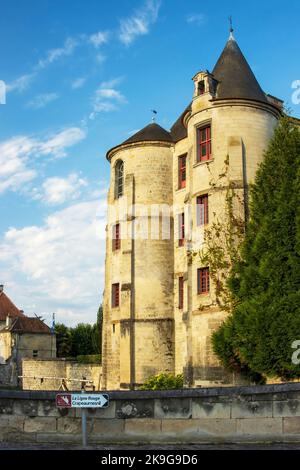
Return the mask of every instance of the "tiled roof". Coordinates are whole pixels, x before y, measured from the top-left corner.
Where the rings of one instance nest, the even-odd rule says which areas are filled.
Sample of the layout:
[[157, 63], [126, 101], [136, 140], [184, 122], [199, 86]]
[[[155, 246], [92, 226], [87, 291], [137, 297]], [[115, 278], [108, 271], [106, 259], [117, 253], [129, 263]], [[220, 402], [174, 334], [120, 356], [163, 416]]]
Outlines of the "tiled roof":
[[5, 321], [8, 315], [12, 317], [20, 317], [22, 318], [26, 316], [13, 304], [13, 303], [4, 292], [0, 292], [0, 321]]
[[43, 321], [36, 317], [29, 317], [23, 316], [25, 317], [19, 317], [14, 319], [10, 327], [5, 328], [5, 329], [15, 333], [31, 333], [50, 334], [51, 332], [50, 328], [46, 325]]

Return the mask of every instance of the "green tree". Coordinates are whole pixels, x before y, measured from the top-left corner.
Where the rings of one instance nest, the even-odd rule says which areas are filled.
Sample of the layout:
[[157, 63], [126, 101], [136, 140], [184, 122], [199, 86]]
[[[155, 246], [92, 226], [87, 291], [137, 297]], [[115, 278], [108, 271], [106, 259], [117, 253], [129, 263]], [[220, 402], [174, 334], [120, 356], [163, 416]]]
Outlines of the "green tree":
[[63, 324], [59, 323], [58, 322], [55, 326], [56, 339], [57, 353], [57, 357], [67, 357], [71, 356], [72, 346], [72, 342], [70, 328], [69, 328]]
[[213, 336], [213, 346], [223, 365], [230, 369], [240, 371], [257, 381], [276, 376], [285, 379], [300, 377], [300, 366], [292, 362], [292, 343], [300, 338], [300, 131], [290, 118], [283, 116], [276, 130], [257, 173], [254, 185], [251, 189], [250, 219], [241, 251], [241, 259], [234, 264], [228, 285], [235, 300], [233, 311], [221, 327]]
[[94, 354], [93, 345], [93, 326], [89, 324], [79, 323], [77, 326], [71, 329], [72, 347], [72, 357], [75, 357], [79, 355], [85, 355]]
[[79, 356], [97, 355], [101, 354], [102, 336], [102, 318], [103, 314], [102, 305], [100, 305], [97, 315], [97, 322], [93, 325], [81, 323], [75, 327], [71, 328], [59, 323], [55, 326], [57, 349], [57, 357], [71, 357], [75, 358]]

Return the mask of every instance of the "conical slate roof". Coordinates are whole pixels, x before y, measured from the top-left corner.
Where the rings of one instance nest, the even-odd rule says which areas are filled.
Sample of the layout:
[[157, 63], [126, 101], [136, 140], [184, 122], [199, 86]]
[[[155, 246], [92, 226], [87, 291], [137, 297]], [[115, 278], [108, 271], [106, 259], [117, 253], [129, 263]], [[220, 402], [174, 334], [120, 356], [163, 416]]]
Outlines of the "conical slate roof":
[[156, 123], [151, 123], [122, 143], [121, 145], [125, 144], [141, 142], [146, 141], [154, 141], [169, 142], [173, 142], [171, 134], [163, 128]]
[[218, 82], [216, 97], [218, 99], [229, 99], [233, 98], [255, 100], [257, 101], [268, 102], [266, 96], [255, 77], [250, 67], [233, 36], [231, 35], [223, 51], [214, 68], [212, 73]]

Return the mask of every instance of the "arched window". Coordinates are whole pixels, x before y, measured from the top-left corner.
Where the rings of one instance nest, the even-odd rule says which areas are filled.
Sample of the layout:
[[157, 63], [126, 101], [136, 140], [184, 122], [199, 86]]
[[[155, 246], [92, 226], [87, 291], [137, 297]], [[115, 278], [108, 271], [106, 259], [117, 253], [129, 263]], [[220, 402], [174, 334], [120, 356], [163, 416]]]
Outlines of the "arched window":
[[116, 199], [121, 197], [122, 195], [123, 197], [124, 185], [124, 162], [120, 160], [119, 160], [116, 165], [115, 168], [115, 197]]

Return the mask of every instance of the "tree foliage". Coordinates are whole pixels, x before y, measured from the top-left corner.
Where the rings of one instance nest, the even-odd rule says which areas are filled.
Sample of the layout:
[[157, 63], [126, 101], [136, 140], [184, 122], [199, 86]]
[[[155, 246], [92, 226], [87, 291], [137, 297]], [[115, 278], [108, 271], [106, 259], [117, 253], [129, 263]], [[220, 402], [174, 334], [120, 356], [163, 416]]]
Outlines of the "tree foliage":
[[83, 323], [79, 323], [76, 327], [70, 328], [62, 324], [56, 324], [55, 331], [56, 331], [57, 353], [57, 357], [70, 357], [75, 358], [78, 356], [99, 355], [101, 354], [102, 322], [102, 306], [100, 306], [97, 315], [97, 322], [93, 325]]
[[234, 309], [222, 326], [213, 336], [213, 346], [223, 365], [230, 369], [239, 371], [249, 376], [256, 381], [262, 380], [267, 377], [279, 377], [286, 379], [300, 377], [300, 366], [292, 362], [292, 343], [300, 338], [300, 133], [298, 128], [289, 117], [283, 117], [280, 122], [265, 154], [264, 159], [258, 170], [254, 184], [251, 190], [250, 219], [241, 249], [241, 259], [234, 262], [228, 285], [234, 300]]

